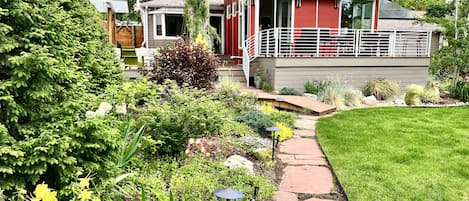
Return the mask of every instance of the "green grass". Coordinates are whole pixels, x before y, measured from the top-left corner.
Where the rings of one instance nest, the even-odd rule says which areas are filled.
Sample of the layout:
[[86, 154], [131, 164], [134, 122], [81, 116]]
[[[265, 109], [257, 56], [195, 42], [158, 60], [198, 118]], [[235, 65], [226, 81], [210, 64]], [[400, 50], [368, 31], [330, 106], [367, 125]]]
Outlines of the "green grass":
[[469, 200], [469, 107], [457, 108], [440, 108], [436, 109], [412, 108], [386, 108], [360, 109], [343, 112], [330, 117], [320, 119], [317, 125], [318, 138], [338, 177], [351, 201], [363, 201], [394, 200], [398, 201], [409, 200], [415, 201], [424, 200], [452, 200], [456, 201]]

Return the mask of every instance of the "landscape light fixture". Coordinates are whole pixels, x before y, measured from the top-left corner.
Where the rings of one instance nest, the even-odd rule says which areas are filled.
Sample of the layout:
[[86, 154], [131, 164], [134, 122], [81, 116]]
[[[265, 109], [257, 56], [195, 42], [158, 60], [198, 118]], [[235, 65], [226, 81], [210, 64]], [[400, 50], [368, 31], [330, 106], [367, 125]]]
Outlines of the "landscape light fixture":
[[237, 190], [230, 188], [221, 188], [223, 189], [219, 189], [215, 190], [214, 194], [217, 198], [221, 199], [232, 200], [236, 200], [240, 199], [244, 197], [244, 194], [241, 192]]
[[272, 152], [271, 159], [274, 160], [274, 157], [275, 149], [279, 142], [279, 136], [278, 136], [274, 134], [278, 131], [281, 131], [281, 129], [277, 127], [273, 126], [273, 127], [266, 128], [266, 131], [271, 132], [272, 136]]

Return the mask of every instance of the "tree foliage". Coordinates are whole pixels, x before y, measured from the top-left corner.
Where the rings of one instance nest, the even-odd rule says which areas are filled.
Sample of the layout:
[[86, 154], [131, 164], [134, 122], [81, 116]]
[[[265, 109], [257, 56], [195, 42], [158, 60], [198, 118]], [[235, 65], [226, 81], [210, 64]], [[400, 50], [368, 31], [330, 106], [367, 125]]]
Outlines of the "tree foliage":
[[211, 48], [211, 41], [215, 40], [219, 40], [219, 37], [217, 33], [215, 28], [210, 25], [210, 17], [209, 4], [208, 0], [185, 0], [184, 14], [184, 18], [189, 34], [191, 38], [206, 41]]
[[0, 154], [0, 188], [5, 189], [7, 194], [18, 188], [30, 188], [39, 181], [44, 181], [61, 192], [78, 171], [87, 171], [106, 174], [106, 167], [111, 166], [108, 159], [116, 148], [116, 136], [118, 132], [109, 120], [83, 121], [84, 112], [92, 105], [96, 95], [102, 92], [104, 88], [121, 80], [122, 74], [112, 48], [107, 42], [107, 37], [95, 9], [88, 0], [59, 0], [55, 1], [43, 0], [30, 1], [24, 0], [0, 1]]
[[438, 24], [442, 29], [444, 39], [448, 44], [441, 48], [437, 54], [433, 55], [430, 70], [433, 75], [438, 78], [446, 78], [451, 77], [456, 66], [457, 66], [463, 77], [469, 72], [469, 63], [467, 62], [469, 59], [469, 17], [469, 0], [460, 0], [457, 27], [457, 37], [456, 39], [455, 14], [455, 2], [446, 3], [429, 6], [427, 14], [423, 20], [430, 23]]
[[398, 0], [398, 3], [402, 6], [409, 9], [416, 10], [426, 10], [429, 5], [445, 4], [445, 0]]

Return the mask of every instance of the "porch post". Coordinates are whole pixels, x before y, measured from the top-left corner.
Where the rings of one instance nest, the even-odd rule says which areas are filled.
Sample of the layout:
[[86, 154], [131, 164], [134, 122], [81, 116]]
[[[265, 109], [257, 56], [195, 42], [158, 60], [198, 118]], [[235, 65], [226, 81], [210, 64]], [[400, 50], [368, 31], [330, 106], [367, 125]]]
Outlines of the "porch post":
[[254, 52], [256, 56], [259, 55], [259, 25], [260, 7], [260, 0], [255, 0], [255, 27], [254, 25], [255, 32], [254, 30], [255, 38], [254, 36], [255, 42], [255, 48], [254, 46], [255, 51]]
[[277, 6], [278, 0], [274, 0], [274, 10], [273, 17], [274, 19], [273, 28], [276, 28], [277, 26]]
[[295, 9], [296, 7], [295, 0], [291, 0], [291, 38], [290, 36], [291, 42], [291, 49], [294, 41], [293, 36], [294, 38], [294, 31], [295, 25], [294, 27], [295, 17]]

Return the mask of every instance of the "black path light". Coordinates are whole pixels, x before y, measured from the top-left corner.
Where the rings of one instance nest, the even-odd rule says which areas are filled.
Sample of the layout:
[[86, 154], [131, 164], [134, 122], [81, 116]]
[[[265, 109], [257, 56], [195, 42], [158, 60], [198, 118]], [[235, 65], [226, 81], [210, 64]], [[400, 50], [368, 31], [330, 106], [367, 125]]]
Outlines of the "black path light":
[[278, 131], [281, 131], [281, 129], [277, 127], [273, 126], [273, 127], [266, 128], [266, 131], [271, 132], [272, 136], [272, 160], [274, 160], [274, 156], [276, 144], [278, 145], [279, 137], [276, 135], [274, 134]]
[[217, 198], [221, 199], [232, 200], [236, 200], [240, 199], [244, 197], [244, 194], [241, 192], [237, 190], [230, 188], [221, 188], [223, 189], [219, 189], [215, 190], [214, 194]]

